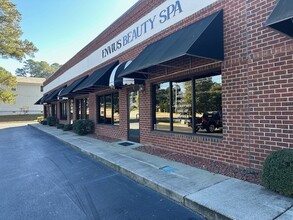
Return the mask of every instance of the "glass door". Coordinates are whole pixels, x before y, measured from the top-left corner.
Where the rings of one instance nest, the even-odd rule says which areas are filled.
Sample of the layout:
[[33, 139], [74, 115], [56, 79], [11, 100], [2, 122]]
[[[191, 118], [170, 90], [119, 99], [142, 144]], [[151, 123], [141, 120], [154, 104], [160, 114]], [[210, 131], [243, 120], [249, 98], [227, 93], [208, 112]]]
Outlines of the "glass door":
[[135, 142], [139, 142], [140, 140], [139, 120], [139, 93], [138, 88], [135, 88], [128, 91], [128, 134], [128, 140]]

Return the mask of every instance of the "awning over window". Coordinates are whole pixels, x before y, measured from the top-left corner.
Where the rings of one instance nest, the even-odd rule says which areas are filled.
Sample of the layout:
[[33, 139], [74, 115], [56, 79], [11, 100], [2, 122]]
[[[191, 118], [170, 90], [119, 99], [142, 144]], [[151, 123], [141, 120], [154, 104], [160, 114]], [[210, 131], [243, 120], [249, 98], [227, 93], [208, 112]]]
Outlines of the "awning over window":
[[42, 104], [41, 101], [43, 98], [42, 96], [39, 100], [34, 103], [34, 105], [41, 105]]
[[55, 101], [59, 100], [58, 99], [58, 95], [59, 93], [64, 87], [57, 89], [50, 93], [44, 98], [43, 103], [47, 103]]
[[61, 91], [59, 95], [59, 97], [73, 97], [74, 95], [73, 90], [83, 82], [88, 76], [85, 76], [81, 78], [76, 80], [68, 86]]
[[44, 94], [40, 101], [40, 104], [45, 104], [45, 99], [47, 98], [48, 94], [45, 95]]
[[224, 60], [223, 25], [223, 9], [190, 25], [158, 41], [146, 47], [138, 56], [119, 76], [124, 77], [142, 79], [147, 78], [148, 71], [147, 68], [157, 65], [161, 65], [165, 62], [184, 56], [191, 56], [216, 60]]
[[132, 78], [124, 78], [120, 77], [120, 75], [125, 68], [130, 65], [132, 61], [126, 61], [116, 66], [113, 70], [110, 77], [109, 82], [109, 86], [113, 88], [122, 88], [123, 85], [143, 84], [144, 82], [144, 80], [136, 80]]
[[291, 37], [293, 37], [293, 0], [279, 0], [279, 1], [267, 20], [264, 26], [268, 26], [278, 31], [286, 34], [290, 36]]
[[73, 92], [80, 93], [89, 93], [95, 90], [96, 88], [106, 86], [108, 87], [109, 85], [109, 80], [111, 73], [116, 66], [117, 66], [119, 62], [117, 61], [95, 71], [85, 80], [78, 86], [73, 91]]
[[128, 61], [124, 62], [116, 66], [113, 70], [110, 77], [109, 82], [109, 86], [113, 88], [121, 88], [123, 85], [123, 78], [120, 78], [119, 75], [132, 61]]

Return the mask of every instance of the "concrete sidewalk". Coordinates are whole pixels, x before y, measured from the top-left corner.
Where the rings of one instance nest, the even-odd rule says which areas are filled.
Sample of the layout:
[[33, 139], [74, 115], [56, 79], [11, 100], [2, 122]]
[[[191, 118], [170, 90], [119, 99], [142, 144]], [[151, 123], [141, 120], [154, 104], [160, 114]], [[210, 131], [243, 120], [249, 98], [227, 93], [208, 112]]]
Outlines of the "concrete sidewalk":
[[186, 165], [134, 150], [133, 148], [140, 146], [140, 144], [128, 142], [133, 144], [129, 146], [121, 146], [125, 141], [110, 143], [92, 138], [77, 135], [72, 132], [65, 132], [56, 128], [37, 124], [31, 124], [31, 126], [55, 137], [60, 140], [69, 144], [74, 148], [84, 153], [109, 166], [134, 180], [151, 188], [177, 201], [187, 207], [205, 216], [209, 219], [225, 219], [270, 220], [274, 219], [283, 220], [293, 220], [293, 198], [287, 198], [267, 190], [261, 186], [250, 183], [233, 178], [213, 173]]

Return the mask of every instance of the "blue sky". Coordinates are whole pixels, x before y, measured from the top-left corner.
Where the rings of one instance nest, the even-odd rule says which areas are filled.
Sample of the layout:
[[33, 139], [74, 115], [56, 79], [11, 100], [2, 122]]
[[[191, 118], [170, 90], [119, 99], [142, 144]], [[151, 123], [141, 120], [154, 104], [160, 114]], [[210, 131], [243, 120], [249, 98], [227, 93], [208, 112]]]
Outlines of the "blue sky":
[[[22, 39], [27, 39], [33, 42], [39, 50], [32, 59], [39, 61], [45, 61], [51, 64], [55, 62], [63, 64], [73, 56], [126, 11], [138, 1], [136, 0], [88, 0], [84, 1], [80, 0], [49, 0], [45, 1], [35, 0], [11, 0], [16, 6], [18, 10], [22, 15], [22, 21], [21, 26], [23, 33]], [[15, 59], [4, 59], [0, 58], [0, 65], [13, 74], [16, 68], [20, 68], [24, 65]]]

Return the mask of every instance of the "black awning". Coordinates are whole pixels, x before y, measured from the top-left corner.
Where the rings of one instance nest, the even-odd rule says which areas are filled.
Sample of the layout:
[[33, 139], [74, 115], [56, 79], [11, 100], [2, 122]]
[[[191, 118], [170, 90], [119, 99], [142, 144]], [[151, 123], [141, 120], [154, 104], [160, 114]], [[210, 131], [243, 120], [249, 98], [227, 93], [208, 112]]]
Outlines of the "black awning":
[[142, 84], [144, 83], [144, 80], [140, 80], [131, 78], [124, 78], [120, 77], [120, 75], [124, 70], [126, 68], [130, 65], [132, 61], [126, 61], [116, 66], [113, 70], [110, 77], [109, 82], [109, 86], [116, 89], [122, 88], [125, 85]]
[[78, 93], [88, 93], [95, 90], [96, 88], [106, 86], [108, 87], [109, 85], [109, 81], [110, 75], [113, 70], [119, 63], [120, 62], [116, 61], [106, 66], [95, 71], [85, 80], [78, 86], [73, 90], [73, 92]]
[[81, 78], [76, 80], [68, 86], [61, 91], [59, 95], [59, 97], [73, 97], [74, 95], [73, 90], [83, 82], [88, 76], [88, 75]]
[[41, 102], [43, 98], [42, 96], [39, 100], [34, 103], [34, 105], [41, 105], [42, 103]]
[[58, 95], [59, 93], [64, 87], [57, 89], [52, 92], [48, 94], [49, 95], [45, 97], [43, 102], [45, 103], [54, 102], [52, 101], [57, 101], [58, 99]]
[[46, 103], [45, 100], [49, 94], [46, 94], [45, 96], [44, 94], [40, 101], [40, 104], [45, 104]]
[[138, 56], [120, 75], [122, 77], [136, 78], [140, 79], [147, 78], [147, 68], [187, 55], [201, 58], [205, 58], [215, 60], [224, 60], [223, 27], [223, 10], [221, 10], [196, 22], [164, 38], [146, 47]]
[[265, 26], [268, 26], [278, 31], [286, 34], [290, 36], [291, 37], [293, 37], [293, 0], [279, 0], [278, 4], [277, 4], [265, 23]]
[[125, 68], [126, 67], [131, 63], [131, 61], [127, 61], [125, 62], [124, 62], [116, 66], [113, 70], [110, 76], [109, 81], [109, 86], [113, 88], [121, 88], [123, 85], [123, 78], [118, 77], [119, 75]]

